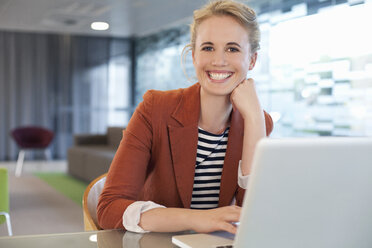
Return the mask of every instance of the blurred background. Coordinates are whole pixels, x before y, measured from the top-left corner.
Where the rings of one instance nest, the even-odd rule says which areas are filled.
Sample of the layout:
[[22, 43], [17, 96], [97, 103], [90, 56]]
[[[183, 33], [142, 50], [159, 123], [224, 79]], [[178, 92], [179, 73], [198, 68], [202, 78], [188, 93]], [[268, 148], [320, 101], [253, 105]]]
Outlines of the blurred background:
[[[16, 160], [18, 152], [17, 144], [9, 137], [9, 131], [19, 126], [30, 125], [44, 126], [54, 131], [55, 137], [52, 146], [52, 158], [64, 159], [76, 133], [105, 133], [109, 126], [125, 127], [145, 91], [149, 89], [165, 90], [186, 87], [196, 82], [190, 53], [184, 63], [188, 78], [183, 72], [181, 65], [181, 51], [189, 41], [189, 26], [193, 10], [203, 5], [207, 1], [185, 0], [123, 0], [119, 1], [73, 0], [1, 0], [0, 8], [0, 160]], [[262, 36], [257, 65], [250, 75], [255, 79], [262, 105], [272, 116], [275, 122], [273, 137], [304, 136], [372, 136], [372, 34], [369, 27], [372, 22], [372, 0], [249, 0], [243, 2], [254, 8], [258, 15]], [[93, 30], [91, 24], [98, 21], [105, 22], [110, 26], [105, 30]]]
[[[189, 28], [194, 10], [205, 4], [206, 0], [0, 0], [0, 167], [8, 169], [9, 183], [3, 192], [9, 192], [9, 213], [11, 217], [14, 235], [80, 232], [84, 230], [82, 199], [88, 183], [108, 170], [122, 136], [122, 132], [143, 95], [149, 89], [167, 90], [188, 87], [197, 81], [195, 76], [190, 53], [186, 55], [183, 65], [185, 74], [181, 65], [181, 52], [190, 39]], [[272, 137], [345, 136], [372, 136], [372, 33], [369, 28], [372, 23], [372, 0], [243, 0], [257, 12], [262, 34], [261, 45], [256, 66], [247, 76], [255, 79], [260, 100], [265, 110], [271, 114], [275, 123]], [[13, 131], [24, 126], [39, 126], [50, 130], [42, 135], [35, 129], [21, 130], [18, 137]], [[27, 141], [39, 141], [49, 137], [40, 150], [40, 144], [31, 146], [20, 137], [22, 133]], [[0, 236], [9, 235], [4, 223], [0, 228]]]

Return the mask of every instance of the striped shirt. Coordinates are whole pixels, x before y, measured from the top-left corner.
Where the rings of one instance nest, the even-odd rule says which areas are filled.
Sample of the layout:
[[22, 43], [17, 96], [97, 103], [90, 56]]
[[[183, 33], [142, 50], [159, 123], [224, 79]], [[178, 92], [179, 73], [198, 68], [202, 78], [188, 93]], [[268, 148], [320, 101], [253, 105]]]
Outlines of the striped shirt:
[[204, 130], [199, 127], [198, 134], [198, 141], [196, 163], [192, 199], [190, 209], [210, 209], [218, 207], [221, 177], [227, 145], [229, 128], [228, 126], [222, 135], [215, 135]]

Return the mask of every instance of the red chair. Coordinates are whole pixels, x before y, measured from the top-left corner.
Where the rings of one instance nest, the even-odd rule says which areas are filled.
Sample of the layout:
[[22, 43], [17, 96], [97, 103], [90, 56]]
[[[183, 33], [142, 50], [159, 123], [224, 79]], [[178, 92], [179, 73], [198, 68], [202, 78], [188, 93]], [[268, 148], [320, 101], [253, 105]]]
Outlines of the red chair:
[[54, 136], [54, 133], [46, 128], [34, 126], [30, 126], [26, 127], [20, 127], [15, 129], [11, 131], [11, 134], [17, 144], [20, 148], [17, 162], [15, 174], [18, 178], [21, 174], [24, 160], [25, 152], [31, 150], [40, 149], [44, 150], [44, 154], [47, 160], [51, 158], [50, 152], [48, 148], [52, 141]]

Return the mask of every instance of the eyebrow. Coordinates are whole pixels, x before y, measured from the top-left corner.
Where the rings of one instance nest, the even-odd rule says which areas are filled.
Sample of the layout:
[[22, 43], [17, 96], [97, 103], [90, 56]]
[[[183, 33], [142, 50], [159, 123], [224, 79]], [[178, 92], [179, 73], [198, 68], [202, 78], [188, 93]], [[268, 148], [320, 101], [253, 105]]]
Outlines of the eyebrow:
[[[241, 48], [241, 47], [238, 43], [234, 42], [228, 42], [227, 45], [233, 45], [237, 46]], [[213, 45], [213, 43], [211, 42], [204, 42], [199, 46], [209, 45]]]
[[213, 43], [211, 42], [204, 42], [199, 46], [209, 45], [213, 45]]
[[230, 42], [226, 44], [229, 45], [233, 45], [237, 46], [241, 48], [241, 47], [238, 43], [234, 42]]

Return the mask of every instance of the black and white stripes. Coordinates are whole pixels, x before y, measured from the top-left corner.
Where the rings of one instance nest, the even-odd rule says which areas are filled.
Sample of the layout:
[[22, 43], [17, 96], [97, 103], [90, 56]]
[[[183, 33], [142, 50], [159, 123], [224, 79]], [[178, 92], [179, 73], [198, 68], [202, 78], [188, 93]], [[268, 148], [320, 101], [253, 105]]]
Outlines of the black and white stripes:
[[229, 128], [227, 128], [223, 134], [219, 135], [212, 134], [200, 128], [199, 128], [197, 152], [196, 164], [194, 182], [191, 206], [192, 209], [209, 209], [218, 207], [221, 176], [223, 167], [227, 144]]

